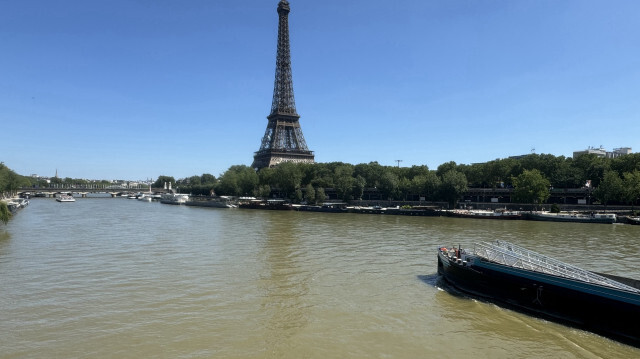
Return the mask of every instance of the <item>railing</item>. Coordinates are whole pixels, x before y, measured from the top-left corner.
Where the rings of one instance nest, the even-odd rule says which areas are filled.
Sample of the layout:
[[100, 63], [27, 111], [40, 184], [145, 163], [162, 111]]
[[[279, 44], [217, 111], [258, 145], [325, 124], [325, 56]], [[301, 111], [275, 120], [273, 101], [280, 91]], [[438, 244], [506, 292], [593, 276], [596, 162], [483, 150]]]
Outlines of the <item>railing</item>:
[[505, 241], [498, 241], [494, 243], [476, 243], [474, 254], [487, 260], [508, 266], [523, 269], [549, 274], [615, 288], [633, 292], [640, 293], [640, 290], [610, 279], [535, 252], [526, 249]]

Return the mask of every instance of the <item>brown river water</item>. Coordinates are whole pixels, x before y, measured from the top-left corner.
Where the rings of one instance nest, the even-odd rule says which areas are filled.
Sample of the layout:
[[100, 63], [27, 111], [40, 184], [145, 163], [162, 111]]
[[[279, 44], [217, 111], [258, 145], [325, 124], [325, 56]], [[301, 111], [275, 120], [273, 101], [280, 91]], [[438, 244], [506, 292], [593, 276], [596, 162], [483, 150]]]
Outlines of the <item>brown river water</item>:
[[436, 275], [436, 250], [440, 245], [471, 247], [475, 241], [506, 240], [587, 269], [640, 279], [640, 226], [397, 216], [268, 211], [184, 207], [116, 198], [78, 198], [76, 203], [59, 203], [51, 199], [34, 199], [5, 226], [0, 225], [0, 358], [459, 358], [639, 358], [640, 350], [591, 333], [443, 291]]

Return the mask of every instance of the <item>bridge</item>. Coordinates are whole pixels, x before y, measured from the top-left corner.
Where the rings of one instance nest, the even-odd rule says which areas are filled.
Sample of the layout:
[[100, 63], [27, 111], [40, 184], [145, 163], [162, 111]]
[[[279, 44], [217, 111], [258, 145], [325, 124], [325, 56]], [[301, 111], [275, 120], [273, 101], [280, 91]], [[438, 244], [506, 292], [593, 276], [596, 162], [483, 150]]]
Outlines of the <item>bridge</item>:
[[87, 197], [88, 194], [104, 193], [109, 194], [113, 197], [128, 193], [147, 192], [151, 191], [151, 193], [164, 193], [168, 191], [163, 188], [151, 188], [148, 186], [141, 185], [129, 186], [112, 186], [94, 185], [90, 184], [88, 185], [54, 185], [45, 188], [41, 187], [23, 187], [18, 190], [19, 194], [23, 195], [28, 193], [32, 197], [36, 196], [49, 197], [55, 197], [57, 194], [68, 193], [78, 194], [82, 197]]

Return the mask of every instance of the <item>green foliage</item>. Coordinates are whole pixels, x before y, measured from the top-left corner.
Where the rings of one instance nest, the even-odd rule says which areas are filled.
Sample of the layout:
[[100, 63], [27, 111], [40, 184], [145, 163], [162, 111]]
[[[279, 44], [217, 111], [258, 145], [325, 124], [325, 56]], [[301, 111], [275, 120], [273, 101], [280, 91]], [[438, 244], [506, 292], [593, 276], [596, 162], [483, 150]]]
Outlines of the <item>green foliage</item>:
[[354, 170], [353, 166], [349, 165], [341, 165], [335, 168], [333, 181], [335, 190], [339, 198], [345, 201], [349, 201], [353, 191], [354, 181], [353, 174]]
[[381, 193], [384, 199], [392, 199], [397, 198], [398, 193], [399, 193], [398, 189], [399, 185], [399, 180], [398, 176], [388, 169], [384, 171], [379, 179], [379, 184], [378, 189]]
[[623, 178], [624, 198], [627, 203], [631, 203], [633, 205], [640, 197], [640, 170], [634, 170], [631, 172], [625, 172]]
[[173, 187], [176, 183], [174, 177], [161, 175], [157, 179], [152, 186], [152, 187], [157, 188], [164, 188], [166, 182], [167, 186], [169, 185], [167, 184], [171, 183]]
[[217, 184], [217, 181], [214, 175], [208, 174], [203, 174], [200, 176], [195, 175], [190, 177], [177, 180], [175, 186], [181, 193], [189, 193], [193, 195], [208, 195], [215, 194], [215, 188]]
[[360, 175], [356, 175], [356, 176], [353, 181], [353, 190], [352, 194], [354, 199], [362, 199], [362, 198], [366, 184], [366, 180]]
[[610, 159], [599, 157], [593, 154], [584, 154], [577, 157], [573, 162], [574, 167], [576, 168], [581, 178], [580, 183], [584, 184], [587, 180], [591, 180], [591, 185], [598, 188], [600, 181], [604, 176], [605, 171], [609, 170], [610, 166]]
[[326, 196], [324, 188], [319, 187], [321, 188], [316, 188], [315, 199], [316, 197], [316, 203], [319, 204], [323, 204], [325, 200]]
[[458, 171], [454, 169], [450, 169], [442, 174], [441, 179], [441, 183], [439, 190], [440, 198], [448, 202], [451, 207], [454, 207], [456, 203], [463, 193], [465, 193], [468, 189], [468, 182], [464, 173]]
[[370, 188], [374, 188], [379, 185], [379, 181], [381, 177], [384, 170], [384, 167], [378, 164], [378, 162], [371, 162], [368, 164], [359, 164], [355, 166], [354, 171], [355, 176], [360, 176], [365, 179], [366, 183], [366, 187]]
[[624, 197], [624, 193], [623, 182], [616, 171], [606, 171], [601, 182], [594, 192], [594, 196], [606, 206], [610, 201], [621, 201]]
[[255, 193], [260, 182], [259, 179], [259, 175], [251, 167], [244, 165], [236, 165], [231, 167], [222, 175], [221, 175], [215, 188], [217, 195], [242, 196], [250, 196]]
[[457, 166], [456, 162], [452, 161], [441, 164], [437, 169], [436, 174], [436, 175], [441, 178], [443, 177], [445, 173], [446, 173], [453, 170], [457, 170]]
[[316, 200], [316, 195], [315, 190], [311, 184], [310, 183], [306, 185], [305, 190], [305, 199], [308, 204], [315, 204]]
[[635, 171], [640, 171], [640, 153], [633, 153], [626, 155], [617, 157], [611, 160], [611, 169], [616, 171], [621, 174], [624, 173], [631, 173]]
[[[517, 158], [498, 159], [484, 163], [458, 164], [452, 161], [441, 164], [435, 171], [425, 166], [397, 167], [381, 165], [377, 162], [362, 163], [354, 165], [341, 162], [302, 164], [286, 162], [272, 168], [264, 168], [257, 172], [247, 166], [242, 165], [232, 166], [218, 178], [210, 174], [195, 175], [175, 181], [173, 177], [160, 175], [152, 187], [161, 188], [168, 182], [183, 193], [209, 194], [213, 191], [220, 195], [268, 197], [279, 197], [296, 201], [305, 200], [309, 203], [321, 203], [326, 199], [325, 188], [331, 189], [330, 195], [345, 201], [366, 197], [390, 200], [416, 200], [422, 196], [429, 201], [446, 201], [454, 205], [470, 187], [494, 188], [503, 186], [507, 188], [514, 187], [513, 200], [531, 203], [544, 203], [549, 197], [549, 188], [583, 188], [588, 180], [595, 189], [594, 197], [603, 203], [615, 202], [638, 203], [640, 194], [640, 154], [630, 154], [613, 159], [587, 155], [580, 156], [575, 159], [545, 154], [531, 154]], [[0, 162], [0, 192], [7, 193], [32, 185], [46, 187], [45, 182], [36, 182], [14, 173]], [[51, 178], [52, 184], [83, 184], [88, 181], [68, 178]]]
[[26, 177], [19, 175], [0, 162], [0, 198], [3, 193], [10, 194], [15, 194], [20, 188], [25, 187], [31, 186], [30, 180]]
[[519, 202], [536, 204], [537, 203], [542, 203], [548, 199], [550, 195], [550, 182], [539, 170], [535, 169], [531, 170], [525, 170], [518, 176], [513, 178], [514, 192], [514, 199]]
[[268, 184], [264, 184], [257, 187], [255, 191], [253, 192], [255, 197], [262, 198], [269, 198], [271, 194], [271, 188]]
[[280, 164], [274, 168], [273, 183], [281, 192], [283, 197], [286, 198], [294, 199], [295, 191], [301, 187], [301, 182], [303, 174], [299, 165], [290, 162], [286, 162]]
[[215, 184], [217, 180], [216, 181], [216, 177], [211, 174], [205, 173], [200, 176], [200, 180], [201, 184], [205, 185], [208, 184]]
[[1, 222], [6, 225], [11, 217], [12, 217], [12, 215], [8, 208], [7, 204], [4, 202], [0, 201], [0, 222]]
[[550, 212], [553, 213], [560, 213], [560, 211], [561, 211], [559, 206], [557, 206], [559, 205], [554, 203], [554, 204], [551, 205]]

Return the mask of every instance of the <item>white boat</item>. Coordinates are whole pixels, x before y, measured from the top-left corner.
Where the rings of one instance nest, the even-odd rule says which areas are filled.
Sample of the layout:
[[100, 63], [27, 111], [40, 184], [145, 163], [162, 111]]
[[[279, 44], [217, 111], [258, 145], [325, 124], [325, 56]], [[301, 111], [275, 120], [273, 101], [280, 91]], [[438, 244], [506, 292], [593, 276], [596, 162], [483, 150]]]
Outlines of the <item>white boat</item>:
[[521, 219], [521, 214], [515, 211], [497, 210], [453, 210], [448, 212], [452, 217], [469, 218], [492, 219]]
[[151, 202], [152, 201], [152, 197], [149, 195], [142, 193], [137, 196], [137, 199], [141, 201]]
[[76, 200], [73, 196], [66, 194], [64, 194], [57, 197], [56, 196], [56, 201], [61, 202], [75, 202]]
[[26, 207], [30, 203], [29, 200], [22, 198], [12, 198], [6, 202], [8, 208], [11, 213], [17, 212], [19, 210]]
[[209, 207], [222, 208], [235, 208], [237, 207], [232, 201], [230, 197], [224, 196], [217, 197], [207, 196], [193, 196], [188, 199], [185, 204], [189, 206]]
[[181, 205], [186, 203], [189, 199], [189, 195], [187, 194], [165, 193], [167, 194], [163, 194], [160, 201], [165, 204], [170, 204]]
[[150, 202], [154, 199], [160, 199], [161, 197], [162, 196], [157, 196], [153, 194], [151, 185], [149, 185], [149, 190], [147, 193], [143, 193], [139, 192], [136, 197], [139, 200], [143, 201]]

